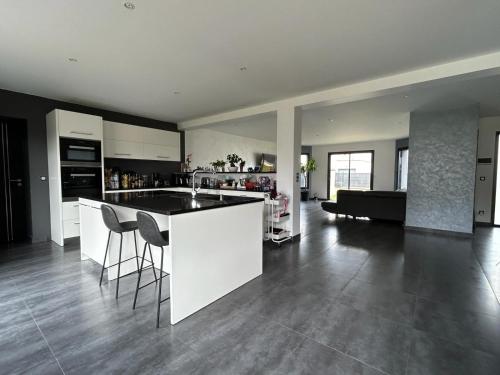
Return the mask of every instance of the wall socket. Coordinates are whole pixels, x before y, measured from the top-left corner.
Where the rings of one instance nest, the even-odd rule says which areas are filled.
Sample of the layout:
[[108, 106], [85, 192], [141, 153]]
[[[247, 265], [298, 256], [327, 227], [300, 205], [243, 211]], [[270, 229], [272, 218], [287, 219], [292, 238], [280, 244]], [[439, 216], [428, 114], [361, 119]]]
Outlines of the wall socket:
[[478, 212], [478, 216], [479, 215], [481, 216], [485, 214], [485, 210], [479, 210]]

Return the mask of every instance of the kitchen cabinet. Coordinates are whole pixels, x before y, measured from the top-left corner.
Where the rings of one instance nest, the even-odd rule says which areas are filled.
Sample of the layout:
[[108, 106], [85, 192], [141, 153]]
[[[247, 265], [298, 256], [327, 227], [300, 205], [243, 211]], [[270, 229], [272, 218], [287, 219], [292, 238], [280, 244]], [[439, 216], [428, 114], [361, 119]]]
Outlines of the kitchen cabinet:
[[63, 229], [64, 239], [68, 238], [77, 237], [80, 235], [80, 222], [78, 217], [77, 219], [63, 220]]
[[76, 201], [72, 202], [63, 202], [62, 207], [63, 212], [62, 217], [63, 215], [63, 220], [78, 219], [79, 219], [79, 203]]
[[154, 144], [148, 144], [144, 143], [144, 159], [150, 160], [171, 161], [180, 161], [180, 149], [177, 147], [166, 146]]
[[114, 122], [104, 121], [104, 157], [109, 158], [140, 159], [148, 160], [169, 161], [181, 161], [180, 148], [180, 133], [158, 129], [154, 129]]
[[61, 110], [56, 110], [57, 121], [59, 133], [59, 136], [64, 137], [76, 138], [83, 139], [102, 140], [103, 136], [103, 132], [102, 117]]
[[80, 246], [82, 254], [86, 257], [94, 259], [99, 258], [101, 265], [103, 257], [102, 253], [106, 247], [108, 232], [103, 222], [100, 206], [99, 202], [86, 200], [86, 204], [81, 203], [79, 208], [80, 212], [81, 222], [86, 224], [80, 226]]
[[180, 133], [156, 129], [148, 128], [143, 128], [143, 142], [147, 144], [154, 144], [173, 147], [179, 147], [180, 143]]
[[114, 140], [123, 141], [136, 142], [143, 143], [143, 127], [136, 126], [120, 123], [108, 121], [103, 121], [103, 134], [105, 140]]
[[137, 159], [143, 159], [143, 143], [138, 142], [124, 141], [109, 139], [104, 139], [104, 157], [109, 158], [114, 158]]

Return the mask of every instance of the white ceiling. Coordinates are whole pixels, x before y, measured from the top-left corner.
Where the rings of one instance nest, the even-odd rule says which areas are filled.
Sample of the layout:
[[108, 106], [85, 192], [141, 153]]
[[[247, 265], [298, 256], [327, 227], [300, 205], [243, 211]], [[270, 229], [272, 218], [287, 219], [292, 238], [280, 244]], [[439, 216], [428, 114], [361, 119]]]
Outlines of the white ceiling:
[[[471, 105], [479, 105], [481, 117], [500, 116], [500, 75], [485, 78], [471, 79], [424, 88], [408, 90], [404, 93], [349, 103], [304, 110], [302, 120], [302, 145], [336, 144], [389, 139], [395, 139], [407, 137], [409, 133], [409, 113], [413, 111], [422, 111], [443, 110]], [[242, 136], [271, 141], [276, 141], [276, 114], [267, 114], [206, 126], [212, 129]]]
[[[125, 9], [121, 0], [91, 0], [81, 1], [51, 0], [37, 1], [1, 0], [2, 20], [0, 24], [0, 88], [8, 89], [160, 119], [177, 121], [345, 84], [500, 50], [500, 0], [439, 0], [427, 1], [361, 0], [271, 0], [265, 1], [235, 0], [133, 0], [137, 8], [132, 11]], [[78, 58], [78, 62], [70, 63], [68, 57]], [[246, 66], [248, 70], [241, 72], [239, 66]]]

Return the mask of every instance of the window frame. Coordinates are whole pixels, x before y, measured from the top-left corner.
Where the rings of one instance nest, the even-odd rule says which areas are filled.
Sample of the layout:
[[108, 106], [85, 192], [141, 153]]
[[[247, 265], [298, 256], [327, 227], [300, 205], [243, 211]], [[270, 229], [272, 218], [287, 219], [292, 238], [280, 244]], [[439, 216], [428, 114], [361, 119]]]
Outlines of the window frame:
[[397, 172], [396, 179], [396, 190], [400, 190], [401, 188], [401, 152], [407, 150], [409, 156], [409, 147], [407, 146], [403, 146], [405, 147], [399, 147], [397, 150], [397, 167], [396, 174]]
[[[306, 182], [306, 186], [304, 187], [300, 186], [300, 189], [309, 189], [310, 187], [309, 172], [306, 172], [305, 175]], [[307, 156], [307, 161], [309, 161], [311, 157], [311, 153], [305, 152], [301, 152], [301, 158], [303, 154]], [[299, 182], [300, 184], [300, 181]]]
[[371, 161], [370, 184], [370, 190], [373, 190], [374, 172], [375, 154], [375, 150], [363, 150], [359, 151], [344, 151], [328, 152], [328, 162], [327, 185], [327, 198], [329, 201], [330, 193], [330, 188], [331, 166], [331, 155], [345, 154], [349, 154], [349, 165], [348, 169], [349, 171], [348, 180], [348, 184], [350, 184], [351, 159], [351, 154], [367, 153], [371, 153]]

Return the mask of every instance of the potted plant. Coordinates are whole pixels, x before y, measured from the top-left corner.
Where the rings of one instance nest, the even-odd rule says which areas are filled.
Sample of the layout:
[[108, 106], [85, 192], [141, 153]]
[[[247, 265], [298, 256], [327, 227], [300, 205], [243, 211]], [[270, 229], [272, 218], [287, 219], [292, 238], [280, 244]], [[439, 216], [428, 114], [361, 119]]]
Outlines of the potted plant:
[[226, 162], [222, 160], [217, 160], [215, 161], [210, 163], [210, 164], [214, 169], [217, 172], [224, 172], [225, 170], [225, 166]]
[[246, 163], [244, 160], [240, 159], [239, 165], [240, 169], [240, 172], [243, 172], [243, 169]]
[[[317, 169], [316, 160], [310, 157], [307, 163], [301, 165], [301, 172], [303, 175], [304, 179], [308, 177], [310, 178], [310, 176], [306, 176], [311, 172], [313, 172]], [[305, 187], [301, 189], [301, 200], [304, 201], [308, 201], [309, 199], [309, 187]]]
[[228, 168], [229, 172], [236, 172], [238, 171], [238, 167], [235, 165], [237, 164], [242, 160], [238, 155], [233, 153], [234, 154], [228, 154], [227, 156], [227, 160], [231, 166]]

